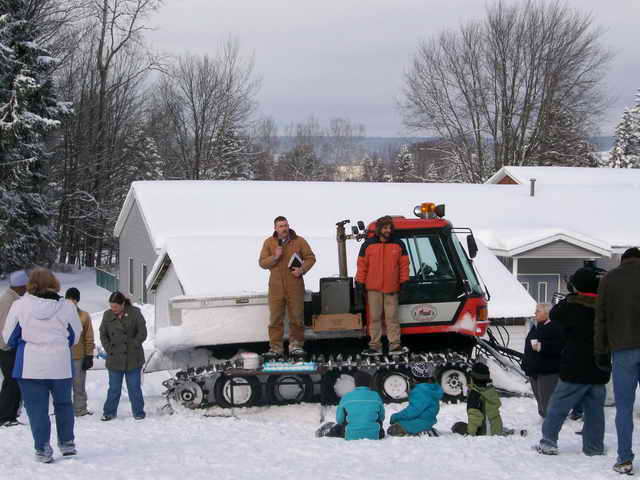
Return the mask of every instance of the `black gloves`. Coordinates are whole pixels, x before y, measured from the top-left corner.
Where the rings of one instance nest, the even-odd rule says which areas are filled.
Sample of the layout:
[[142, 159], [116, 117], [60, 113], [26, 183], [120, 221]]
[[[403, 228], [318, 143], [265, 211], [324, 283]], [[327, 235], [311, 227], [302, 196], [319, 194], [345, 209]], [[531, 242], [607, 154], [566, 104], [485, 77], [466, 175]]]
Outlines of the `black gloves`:
[[597, 367], [601, 370], [608, 373], [612, 371], [611, 357], [610, 353], [599, 354], [595, 353], [595, 362]]
[[85, 356], [82, 362], [82, 370], [86, 371], [87, 370], [92, 368], [93, 364], [93, 356]]
[[359, 282], [355, 282], [355, 294], [359, 296], [363, 296], [365, 291], [365, 286], [364, 284]]

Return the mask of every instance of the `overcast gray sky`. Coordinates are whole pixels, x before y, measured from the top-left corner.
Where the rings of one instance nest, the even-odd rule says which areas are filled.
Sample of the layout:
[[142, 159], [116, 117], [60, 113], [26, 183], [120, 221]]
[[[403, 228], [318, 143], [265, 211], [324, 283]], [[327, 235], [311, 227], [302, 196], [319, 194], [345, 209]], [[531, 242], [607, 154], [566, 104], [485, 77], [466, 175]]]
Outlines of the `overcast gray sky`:
[[[168, 53], [214, 53], [222, 41], [230, 36], [239, 40], [243, 52], [254, 55], [256, 72], [262, 76], [262, 87], [258, 96], [261, 114], [273, 116], [280, 126], [304, 120], [314, 114], [324, 125], [332, 117], [345, 117], [366, 125], [368, 136], [399, 136], [405, 134], [394, 101], [401, 94], [403, 72], [407, 67], [420, 41], [447, 28], [456, 28], [461, 22], [482, 17], [486, 2], [480, 0], [165, 0], [165, 6], [150, 19], [155, 30], [148, 35], [155, 48]], [[597, 23], [606, 28], [604, 43], [616, 53], [606, 80], [610, 95], [618, 97], [603, 121], [601, 134], [610, 135], [625, 106], [632, 103], [640, 82], [640, 0], [568, 0], [569, 5], [593, 13]]]

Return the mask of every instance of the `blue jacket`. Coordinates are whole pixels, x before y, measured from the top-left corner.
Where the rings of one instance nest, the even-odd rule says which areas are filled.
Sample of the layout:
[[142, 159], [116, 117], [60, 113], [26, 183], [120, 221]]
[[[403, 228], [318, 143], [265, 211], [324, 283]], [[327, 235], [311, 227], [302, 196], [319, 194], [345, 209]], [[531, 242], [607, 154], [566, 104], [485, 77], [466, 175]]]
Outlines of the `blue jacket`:
[[336, 415], [336, 423], [345, 425], [345, 440], [371, 439], [379, 439], [381, 424], [384, 419], [385, 415], [384, 405], [378, 393], [366, 387], [356, 387], [354, 390], [343, 396], [337, 408]]
[[419, 383], [409, 392], [409, 405], [403, 410], [392, 415], [390, 419], [391, 424], [398, 423], [409, 433], [416, 434], [432, 428], [436, 423], [440, 405], [439, 402], [443, 395], [443, 391], [439, 384], [433, 383]]

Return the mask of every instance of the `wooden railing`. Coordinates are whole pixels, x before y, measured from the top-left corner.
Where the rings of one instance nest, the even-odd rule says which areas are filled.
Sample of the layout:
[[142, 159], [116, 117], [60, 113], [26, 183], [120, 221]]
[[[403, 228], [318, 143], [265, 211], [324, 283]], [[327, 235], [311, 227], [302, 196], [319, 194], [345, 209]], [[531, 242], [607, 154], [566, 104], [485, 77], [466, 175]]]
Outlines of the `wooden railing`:
[[96, 284], [101, 287], [111, 292], [119, 291], [119, 279], [116, 273], [110, 272], [96, 267]]

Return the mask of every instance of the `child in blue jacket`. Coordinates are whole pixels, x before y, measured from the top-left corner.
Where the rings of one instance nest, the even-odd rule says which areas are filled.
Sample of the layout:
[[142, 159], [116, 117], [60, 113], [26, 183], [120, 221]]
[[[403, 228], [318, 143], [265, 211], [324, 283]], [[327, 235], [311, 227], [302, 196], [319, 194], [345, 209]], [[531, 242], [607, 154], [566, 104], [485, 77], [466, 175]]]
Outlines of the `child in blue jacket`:
[[316, 432], [316, 436], [340, 437], [349, 440], [370, 439], [375, 440], [384, 438], [384, 430], [381, 426], [385, 416], [384, 404], [378, 393], [370, 389], [371, 375], [363, 371], [359, 371], [354, 374], [355, 389], [343, 396], [337, 408], [336, 415], [336, 423], [330, 422], [325, 424]]
[[435, 381], [435, 365], [425, 362], [417, 362], [411, 366], [411, 372], [416, 383], [409, 393], [409, 405], [403, 410], [392, 415], [390, 419], [390, 426], [386, 433], [391, 436], [417, 436], [421, 435], [438, 436], [437, 432], [433, 427], [436, 423], [440, 406], [439, 402], [443, 396], [443, 390]]

